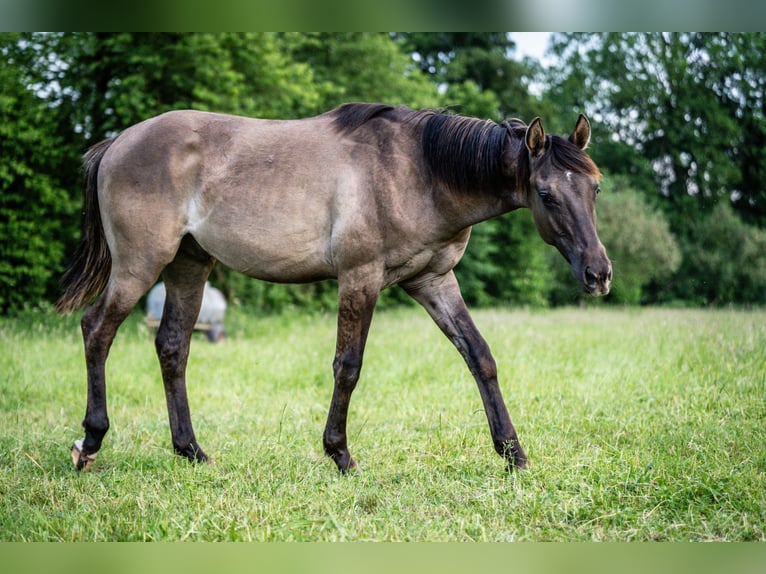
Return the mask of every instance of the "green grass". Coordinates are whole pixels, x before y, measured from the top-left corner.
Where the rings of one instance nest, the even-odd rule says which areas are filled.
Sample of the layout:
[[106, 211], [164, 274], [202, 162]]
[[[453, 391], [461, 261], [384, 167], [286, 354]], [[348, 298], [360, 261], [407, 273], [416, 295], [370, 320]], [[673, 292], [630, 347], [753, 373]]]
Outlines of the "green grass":
[[575, 309], [548, 311], [479, 311], [473, 315], [496, 355], [505, 400], [531, 462], [528, 471], [509, 475], [493, 449], [477, 389], [460, 357], [420, 309], [380, 312], [372, 325], [362, 378], [350, 406], [349, 445], [363, 473], [343, 478], [322, 452], [321, 437], [330, 396], [335, 317], [314, 314], [256, 318], [234, 311], [227, 322], [228, 340], [216, 346], [195, 334], [188, 373], [191, 408], [198, 439], [217, 464], [194, 466], [172, 454], [163, 391], [151, 338], [138, 317], [132, 317], [118, 334], [107, 368], [111, 429], [91, 473], [76, 473], [68, 454], [73, 439], [80, 437], [85, 404], [84, 360], [76, 319], [41, 315], [0, 321], [0, 541], [199, 540], [421, 541], [598, 540], [765, 540], [766, 513], [766, 311], [734, 311]]

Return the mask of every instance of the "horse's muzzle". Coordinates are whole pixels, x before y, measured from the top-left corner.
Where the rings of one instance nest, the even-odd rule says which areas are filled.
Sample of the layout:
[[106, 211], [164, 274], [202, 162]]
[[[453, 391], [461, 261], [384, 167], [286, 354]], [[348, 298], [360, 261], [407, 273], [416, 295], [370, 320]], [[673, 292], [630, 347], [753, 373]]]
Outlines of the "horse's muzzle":
[[596, 265], [586, 265], [583, 272], [583, 285], [586, 292], [591, 295], [596, 296], [601, 296], [609, 294], [612, 277], [612, 267], [608, 259], [606, 261]]

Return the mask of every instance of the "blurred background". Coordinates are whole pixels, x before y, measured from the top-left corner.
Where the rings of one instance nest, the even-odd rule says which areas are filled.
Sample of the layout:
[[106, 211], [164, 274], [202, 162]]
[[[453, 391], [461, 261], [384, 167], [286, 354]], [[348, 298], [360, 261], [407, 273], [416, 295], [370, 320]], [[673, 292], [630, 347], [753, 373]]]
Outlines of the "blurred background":
[[[594, 135], [588, 151], [605, 174], [597, 206], [600, 236], [615, 264], [613, 291], [604, 301], [586, 301], [563, 258], [539, 239], [527, 209], [476, 226], [465, 257], [456, 270], [467, 301], [473, 306], [643, 305], [744, 306], [766, 303], [766, 58], [764, 33], [446, 33], [170, 33], [2, 32], [0, 40], [0, 315], [32, 308], [50, 308], [59, 293], [59, 278], [79, 238], [82, 198], [80, 158], [88, 146], [146, 118], [172, 109], [191, 108], [269, 118], [298, 118], [321, 113], [346, 101], [382, 101], [417, 108], [447, 108], [455, 113], [493, 119], [541, 117], [547, 132], [568, 135], [581, 111], [590, 117]], [[333, 282], [296, 286], [273, 285], [246, 278], [218, 265], [210, 278], [232, 304], [264, 313], [291, 307], [334, 309], [337, 294]], [[382, 297], [383, 306], [407, 303], [398, 289], [390, 289]]]

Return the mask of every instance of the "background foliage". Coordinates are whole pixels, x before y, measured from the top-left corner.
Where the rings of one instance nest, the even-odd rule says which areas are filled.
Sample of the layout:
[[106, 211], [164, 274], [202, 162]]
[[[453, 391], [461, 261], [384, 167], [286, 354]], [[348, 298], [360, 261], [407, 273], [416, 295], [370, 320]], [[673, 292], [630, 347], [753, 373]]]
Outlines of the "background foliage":
[[[46, 305], [58, 295], [58, 278], [79, 235], [81, 195], [79, 156], [91, 144], [145, 118], [174, 108], [194, 108], [272, 118], [294, 118], [319, 113], [350, 100], [383, 101], [417, 108], [446, 106], [458, 113], [500, 120], [514, 115], [528, 121], [539, 114], [550, 132], [567, 133], [580, 110], [590, 115], [594, 130], [590, 153], [606, 174], [599, 207], [601, 237], [615, 262], [616, 281], [608, 303], [761, 304], [766, 302], [766, 194], [762, 182], [766, 173], [765, 35], [760, 33], [556, 34], [550, 44], [555, 66], [516, 57], [513, 37], [503, 33], [191, 33], [4, 33], [0, 35], [0, 246], [0, 313], [12, 313], [26, 306]], [[541, 306], [580, 301], [578, 287], [560, 256], [539, 240], [528, 212], [522, 211], [476, 226], [467, 253], [457, 270], [467, 300], [475, 305], [519, 304]], [[278, 286], [246, 280], [219, 265], [212, 279], [234, 302], [263, 311], [296, 306], [334, 306], [334, 285]], [[404, 300], [396, 289], [389, 291], [381, 302], [398, 304]]]

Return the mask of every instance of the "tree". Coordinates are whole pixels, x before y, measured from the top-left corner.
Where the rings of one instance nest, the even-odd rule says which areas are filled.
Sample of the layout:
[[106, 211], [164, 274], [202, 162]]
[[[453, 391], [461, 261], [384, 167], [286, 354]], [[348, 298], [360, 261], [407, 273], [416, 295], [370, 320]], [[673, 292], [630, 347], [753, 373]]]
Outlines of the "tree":
[[[552, 87], [548, 95], [564, 106], [576, 102], [589, 108], [596, 121], [596, 142], [604, 142], [603, 153], [593, 158], [612, 173], [625, 173], [635, 182], [651, 174], [660, 201], [676, 231], [683, 234], [686, 228], [685, 222], [711, 210], [720, 201], [731, 201], [747, 217], [763, 224], [766, 205], [766, 191], [761, 183], [766, 172], [764, 98], [766, 71], [763, 56], [766, 40], [762, 34], [694, 33], [648, 33], [634, 34], [557, 34], [553, 46], [563, 64], [551, 73]], [[625, 150], [625, 145], [639, 152], [611, 154], [614, 149]]]
[[766, 186], [764, 182], [766, 175], [766, 64], [763, 57], [766, 52], [766, 36], [762, 33], [736, 34], [730, 32], [708, 35], [698, 35], [695, 39], [702, 50], [709, 54], [709, 60], [705, 64], [704, 74], [722, 109], [735, 121], [736, 145], [726, 150], [732, 164], [736, 166], [739, 185], [730, 190], [730, 199], [735, 210], [747, 221], [758, 225], [762, 228], [766, 228]]
[[63, 166], [73, 158], [56, 132], [56, 126], [50, 122], [50, 110], [44, 101], [26, 85], [24, 75], [16, 65], [15, 48], [19, 38], [15, 35], [0, 35], [0, 55], [5, 62], [0, 68], [0, 179], [0, 242], [3, 248], [0, 263], [0, 313], [36, 305], [55, 288], [59, 270], [63, 265], [66, 242], [61, 238], [71, 232], [66, 222], [76, 211], [75, 203], [70, 199], [65, 188], [68, 178], [60, 176]]
[[406, 51], [410, 52], [423, 73], [441, 88], [442, 104], [450, 107], [460, 114], [494, 119], [499, 121], [511, 116], [531, 120], [532, 116], [539, 115], [539, 102], [529, 94], [528, 85], [535, 72], [528, 63], [517, 62], [511, 57], [516, 45], [507, 33], [490, 33], [468, 32], [456, 33], [439, 32], [435, 33], [403, 33], [396, 36]]
[[321, 94], [314, 113], [321, 113], [348, 101], [364, 101], [381, 102], [418, 108], [437, 106], [436, 88], [417, 68], [407, 53], [403, 52], [388, 34], [355, 32], [335, 33], [288, 33], [281, 35], [286, 50], [292, 61], [306, 65], [312, 72]]
[[594, 119], [594, 134], [591, 155], [606, 172], [625, 175], [628, 186], [643, 192], [652, 204], [661, 207], [681, 248], [682, 263], [677, 273], [665, 285], [655, 282], [643, 287], [649, 301], [673, 298], [708, 304], [756, 302], [764, 299], [754, 285], [761, 285], [759, 248], [763, 233], [744, 224], [738, 217], [762, 228], [766, 225], [766, 101], [766, 67], [763, 56], [766, 46], [766, 36], [759, 33], [643, 33], [639, 34], [570, 34], [554, 36], [553, 48], [562, 65], [548, 71], [551, 87], [545, 95], [562, 108], [584, 105]]
[[44, 61], [54, 58], [61, 62], [54, 71], [41, 76], [41, 81], [47, 82], [51, 100], [73, 132], [83, 133], [88, 142], [92, 143], [142, 120], [172, 109], [188, 108], [266, 117], [298, 117], [314, 111], [320, 96], [311, 71], [305, 64], [292, 62], [285, 54], [283, 42], [277, 35], [268, 33], [224, 34], [199, 33], [69, 33], [31, 36], [30, 43], [41, 45], [39, 57]]

